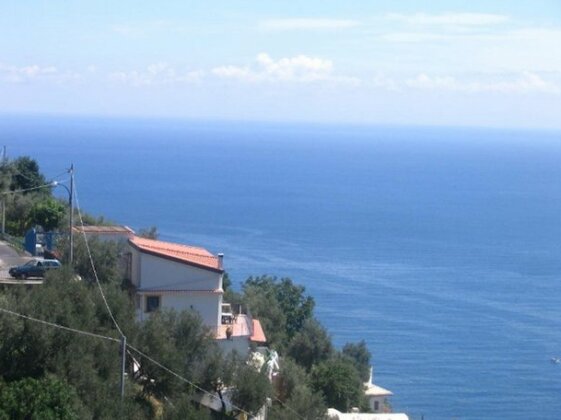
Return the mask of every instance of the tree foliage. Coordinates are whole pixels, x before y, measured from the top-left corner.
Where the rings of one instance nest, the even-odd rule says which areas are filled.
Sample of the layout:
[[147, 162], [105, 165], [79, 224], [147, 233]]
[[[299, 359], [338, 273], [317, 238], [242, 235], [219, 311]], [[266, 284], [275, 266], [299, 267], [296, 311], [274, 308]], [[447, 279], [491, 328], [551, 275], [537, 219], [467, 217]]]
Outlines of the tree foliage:
[[294, 389], [289, 398], [281, 404], [274, 404], [270, 412], [270, 418], [278, 420], [294, 420], [296, 412], [299, 417], [309, 420], [317, 420], [326, 418], [327, 409], [321, 393], [313, 391], [310, 387], [305, 384], [299, 384]]
[[80, 403], [75, 391], [72, 387], [54, 378], [46, 377], [41, 379], [27, 378], [9, 383], [0, 383], [0, 419], [63, 420], [79, 419], [81, 411]]
[[[123, 279], [124, 271], [121, 265], [121, 256], [124, 251], [124, 245], [114, 241], [102, 241], [95, 237], [88, 237], [87, 245], [83, 235], [75, 235], [74, 240], [74, 266], [76, 273], [89, 282], [95, 282], [95, 274], [102, 283], [114, 283], [121, 284]], [[58, 248], [63, 251], [63, 260], [68, 262], [69, 256], [68, 238], [64, 237], [59, 241]], [[94, 273], [90, 259], [90, 253], [94, 264], [96, 272]]]
[[[23, 156], [16, 159], [8, 164], [6, 168], [12, 175], [12, 179], [10, 187], [11, 190], [26, 190], [39, 187], [48, 183], [45, 178], [41, 173], [37, 161], [27, 156]], [[26, 191], [25, 194], [30, 193]]]
[[359, 406], [363, 397], [362, 388], [362, 382], [354, 365], [346, 359], [341, 357], [334, 357], [314, 367], [311, 373], [311, 379], [313, 388], [322, 393], [328, 406], [332, 407], [344, 412], [349, 411], [352, 407]]
[[30, 211], [35, 204], [42, 201], [51, 196], [51, 188], [44, 187], [47, 183], [46, 179], [40, 172], [38, 163], [32, 158], [25, 156], [16, 159], [12, 161], [4, 161], [0, 166], [0, 188], [2, 203], [5, 207], [6, 223], [5, 227], [7, 232], [13, 235], [22, 236], [31, 223], [30, 216]]
[[283, 355], [280, 373], [274, 381], [274, 392], [278, 402], [273, 404], [271, 414], [272, 418], [284, 419], [294, 418], [294, 407], [298, 413], [304, 413], [307, 419], [323, 418], [327, 407], [333, 407], [345, 412], [355, 405], [364, 409], [363, 378], [367, 379], [370, 360], [370, 354], [364, 342], [346, 344], [344, 352], [336, 352], [326, 329], [313, 317], [314, 299], [305, 295], [305, 288], [286, 278], [279, 280], [274, 276], [251, 277], [242, 285], [243, 299], [255, 316], [259, 318], [267, 335], [269, 344]]
[[359, 373], [360, 378], [364, 382], [368, 381], [370, 374], [370, 367], [371, 355], [364, 340], [359, 341], [361, 342], [355, 343], [349, 343], [345, 344], [342, 350], [343, 355], [349, 358]]
[[290, 420], [294, 418], [294, 411], [302, 417], [306, 419], [320, 419], [324, 418], [327, 408], [323, 400], [322, 394], [313, 390], [310, 386], [308, 375], [305, 370], [289, 358], [283, 358], [281, 365], [281, 369], [274, 381], [274, 390], [276, 398], [270, 413], [270, 418], [282, 420]]
[[[216, 344], [211, 338], [208, 330], [203, 326], [200, 318], [197, 313], [184, 311], [180, 313], [169, 310], [163, 310], [155, 313], [144, 323], [138, 341], [147, 354], [153, 355], [160, 363], [176, 372], [180, 372], [183, 376], [199, 382], [204, 381], [205, 369], [207, 362], [207, 356], [213, 354]], [[139, 376], [145, 378], [142, 382], [144, 395], [153, 395], [159, 398], [175, 396], [186, 391], [186, 385], [176, 376], [145, 359], [141, 365]], [[138, 359], [142, 361], [142, 355]]]
[[29, 214], [29, 220], [28, 224], [30, 227], [36, 225], [42, 226], [45, 231], [52, 231], [59, 227], [64, 219], [68, 208], [58, 200], [51, 197], [47, 197], [40, 201], [35, 202], [31, 208]]
[[[119, 366], [118, 343], [75, 334], [65, 330], [3, 315], [0, 319], [0, 329], [3, 339], [0, 343], [0, 370], [5, 381], [15, 381], [27, 378], [40, 379], [47, 376], [59, 378], [75, 389], [77, 396], [88, 413], [93, 417], [104, 418], [118, 416], [120, 408], [118, 401]], [[49, 272], [45, 284], [29, 290], [21, 289], [13, 289], [5, 294], [3, 307], [8, 307], [17, 312], [60, 325], [109, 337], [115, 337], [115, 332], [111, 322], [98, 314], [105, 312], [104, 304], [98, 292], [86, 283], [75, 280], [72, 270], [62, 269], [57, 271]], [[136, 335], [133, 313], [125, 304], [123, 311], [114, 311], [120, 326], [130, 332], [132, 338]], [[115, 295], [107, 293], [108, 304], [115, 308], [124, 301], [115, 300]]]
[[141, 228], [137, 233], [137, 235], [144, 238], [156, 240], [159, 236], [159, 234], [156, 226], [152, 226], [148, 228]]
[[6, 232], [18, 236], [23, 236], [24, 233], [28, 226], [29, 214], [31, 208], [34, 202], [33, 200], [33, 196], [29, 195], [14, 194], [12, 195], [7, 195], [5, 200], [6, 210]]
[[[329, 334], [314, 317], [314, 299], [306, 294], [305, 288], [289, 279], [266, 276], [250, 277], [242, 286], [242, 294], [232, 289], [229, 277], [224, 275], [225, 300], [234, 303], [245, 303], [255, 317], [260, 319], [272, 348], [279, 350], [281, 368], [271, 384], [268, 377], [234, 353], [222, 355], [210, 330], [203, 326], [200, 317], [194, 312], [157, 311], [142, 323], [137, 323], [133, 296], [125, 286], [122, 256], [126, 251], [121, 244], [88, 238], [88, 248], [82, 236], [76, 236], [74, 252], [74, 266], [48, 272], [44, 285], [30, 289], [0, 289], [0, 306], [55, 324], [105, 337], [101, 338], [75, 334], [67, 330], [0, 313], [0, 418], [60, 418], [203, 419], [209, 417], [208, 411], [194, 402], [194, 396], [200, 388], [217, 393], [223, 401], [223, 418], [240, 413], [226, 413], [226, 398], [250, 414], [258, 412], [270, 396], [274, 397], [269, 418], [290, 419], [297, 413], [307, 419], [323, 419], [327, 405], [344, 411], [363, 402], [362, 382], [367, 379], [370, 354], [364, 342], [346, 344], [341, 353], [334, 350]], [[31, 224], [39, 224], [46, 230], [56, 229], [63, 223], [67, 212], [64, 204], [54, 199], [48, 187], [4, 196], [8, 231], [20, 235]], [[0, 189], [13, 191], [43, 186], [46, 182], [35, 160], [25, 157], [0, 165]], [[127, 355], [128, 377], [124, 401], [119, 398], [120, 360], [118, 334], [107, 306], [126, 335], [128, 343], [141, 350], [144, 355], [131, 348]], [[93, 224], [105, 223], [103, 217], [97, 219], [84, 214], [85, 222]], [[68, 238], [62, 238], [59, 249], [68, 253]], [[157, 237], [156, 228], [140, 232], [149, 237]], [[106, 301], [101, 297], [96, 280], [97, 273]], [[68, 255], [63, 253], [63, 261], [68, 261]]]
[[233, 384], [234, 388], [232, 400], [235, 405], [250, 413], [254, 414], [258, 412], [265, 403], [267, 398], [271, 393], [271, 384], [266, 375], [258, 371], [252, 366], [244, 364], [240, 364], [234, 375], [234, 379]]
[[333, 347], [331, 343], [331, 339], [327, 332], [321, 324], [314, 319], [308, 319], [301, 329], [293, 338], [290, 342], [287, 353], [290, 356], [299, 364], [309, 371], [315, 365], [328, 359], [331, 355], [333, 351]]
[[253, 314], [259, 318], [268, 334], [269, 342], [279, 349], [284, 349], [287, 343], [302, 327], [306, 321], [312, 317], [315, 304], [312, 297], [305, 295], [305, 287], [293, 283], [291, 279], [285, 278], [279, 280], [275, 277], [263, 276], [259, 277], [250, 277], [243, 285], [244, 300], [249, 306]]
[[192, 394], [185, 393], [173, 402], [167, 401], [164, 407], [162, 418], [162, 420], [211, 420], [211, 416], [208, 410], [194, 405], [192, 401]]

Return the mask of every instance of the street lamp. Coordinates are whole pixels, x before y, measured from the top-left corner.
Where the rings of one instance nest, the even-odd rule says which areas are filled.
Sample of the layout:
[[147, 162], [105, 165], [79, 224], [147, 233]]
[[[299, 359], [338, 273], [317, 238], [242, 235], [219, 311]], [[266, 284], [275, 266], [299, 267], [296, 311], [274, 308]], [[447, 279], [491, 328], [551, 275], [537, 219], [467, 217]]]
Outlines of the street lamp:
[[70, 241], [69, 250], [69, 259], [71, 267], [73, 263], [73, 200], [74, 178], [74, 173], [73, 164], [71, 164], [71, 168], [67, 171], [71, 174], [70, 183], [70, 189], [65, 185], [55, 181], [51, 182], [53, 187], [60, 186], [66, 189], [69, 195], [69, 243]]

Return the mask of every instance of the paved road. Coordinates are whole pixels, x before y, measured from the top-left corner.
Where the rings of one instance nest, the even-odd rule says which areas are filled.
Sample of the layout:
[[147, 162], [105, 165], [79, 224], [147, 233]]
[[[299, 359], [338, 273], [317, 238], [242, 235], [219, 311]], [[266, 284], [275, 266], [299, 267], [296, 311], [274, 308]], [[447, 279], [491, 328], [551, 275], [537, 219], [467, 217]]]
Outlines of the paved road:
[[20, 256], [17, 252], [4, 241], [0, 241], [0, 284], [41, 284], [43, 280], [42, 279], [28, 280], [15, 280], [9, 275], [8, 271], [11, 266], [20, 265], [31, 259], [31, 257]]

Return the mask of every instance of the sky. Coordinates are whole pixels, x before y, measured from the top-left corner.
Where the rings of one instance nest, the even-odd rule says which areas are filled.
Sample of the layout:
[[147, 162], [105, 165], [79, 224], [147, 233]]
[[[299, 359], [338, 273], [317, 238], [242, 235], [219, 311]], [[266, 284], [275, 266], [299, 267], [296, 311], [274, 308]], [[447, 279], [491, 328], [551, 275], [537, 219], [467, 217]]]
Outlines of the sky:
[[272, 1], [263, 0], [165, 1], [120, 0], [116, 1], [21, 1], [1, 0], [0, 29], [0, 114], [68, 114], [117, 117], [121, 116], [334, 123], [482, 126], [514, 128], [561, 129], [561, 0], [385, 1], [344, 0]]

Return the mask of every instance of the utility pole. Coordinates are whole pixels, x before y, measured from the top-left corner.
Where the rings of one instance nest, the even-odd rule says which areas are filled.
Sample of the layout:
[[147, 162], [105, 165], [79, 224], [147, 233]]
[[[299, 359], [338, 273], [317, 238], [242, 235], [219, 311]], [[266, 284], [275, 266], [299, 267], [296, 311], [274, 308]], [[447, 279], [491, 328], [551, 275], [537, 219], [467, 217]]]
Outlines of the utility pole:
[[68, 171], [70, 174], [70, 179], [69, 210], [70, 214], [69, 215], [69, 229], [70, 227], [69, 236], [69, 243], [70, 241], [69, 250], [69, 255], [70, 265], [73, 266], [73, 208], [73, 201], [74, 179], [74, 168], [72, 163], [70, 168]]
[[[2, 220], [1, 231], [2, 235], [5, 235], [5, 204], [6, 198], [5, 194], [3, 194], [2, 199]], [[7, 159], [7, 151], [6, 146], [3, 146], [2, 159], [2, 166], [6, 165]]]
[[122, 334], [121, 341], [121, 372], [120, 387], [120, 391], [121, 399], [123, 399], [125, 394], [125, 374], [126, 352], [126, 337]]

